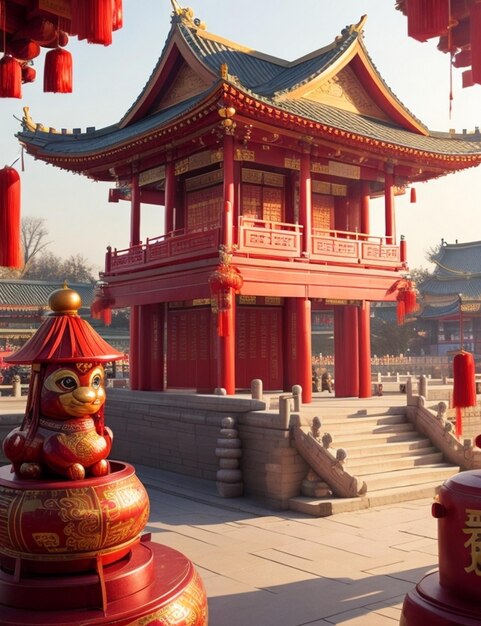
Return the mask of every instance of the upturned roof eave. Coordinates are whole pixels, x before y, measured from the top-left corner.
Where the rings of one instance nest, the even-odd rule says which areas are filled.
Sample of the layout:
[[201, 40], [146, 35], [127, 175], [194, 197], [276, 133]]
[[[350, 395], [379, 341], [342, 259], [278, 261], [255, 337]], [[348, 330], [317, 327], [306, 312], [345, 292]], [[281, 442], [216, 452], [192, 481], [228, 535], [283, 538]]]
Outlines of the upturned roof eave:
[[[143, 142], [150, 137], [160, 140], [162, 135], [170, 136], [186, 123], [193, 118], [216, 105], [220, 92], [220, 80], [199, 99], [195, 100], [193, 106], [183, 110], [180, 114], [171, 118], [167, 122], [156, 125], [154, 121], [151, 127], [133, 134], [121, 140], [116, 140], [114, 136], [124, 129], [116, 127], [109, 127], [113, 131], [106, 134], [104, 128], [91, 133], [83, 133], [75, 135], [60, 135], [39, 130], [33, 131], [28, 130], [18, 133], [16, 136], [28, 152], [37, 158], [62, 168], [80, 170], [87, 175], [89, 167], [93, 169], [99, 165], [98, 160], [124, 151], [129, 153], [132, 145]], [[112, 134], [113, 141], [106, 146], [97, 149], [65, 152], [49, 149], [53, 142], [59, 142], [71, 146], [76, 144], [86, 146], [96, 138], [103, 137]], [[72, 168], [73, 162], [77, 163], [78, 167]], [[134, 124], [129, 128], [135, 128]]]

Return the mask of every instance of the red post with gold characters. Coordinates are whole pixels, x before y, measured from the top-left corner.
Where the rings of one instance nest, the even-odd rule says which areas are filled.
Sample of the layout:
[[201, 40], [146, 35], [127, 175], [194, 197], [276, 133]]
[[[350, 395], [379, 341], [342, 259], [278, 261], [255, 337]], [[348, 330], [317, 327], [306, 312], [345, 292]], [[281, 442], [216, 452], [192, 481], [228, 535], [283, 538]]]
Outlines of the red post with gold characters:
[[445, 626], [473, 626], [481, 624], [481, 556], [481, 470], [472, 470], [459, 473], [444, 483], [432, 507], [432, 514], [438, 521], [438, 540], [439, 570], [425, 576], [405, 598], [400, 622], [400, 626], [424, 626], [428, 625]]
[[104, 423], [105, 385], [104, 364], [124, 357], [100, 337], [78, 314], [81, 302], [77, 292], [65, 287], [51, 294], [49, 305], [52, 310], [34, 336], [8, 360], [15, 364], [31, 364], [32, 372], [25, 415], [22, 424], [9, 433], [3, 443], [3, 451], [12, 464], [0, 469], [0, 619], [2, 626], [81, 626], [85, 625], [148, 626], [208, 626], [207, 601], [203, 584], [192, 563], [181, 553], [151, 541], [150, 534], [143, 534], [149, 515], [149, 498], [133, 467], [121, 461], [108, 460], [114, 435]]

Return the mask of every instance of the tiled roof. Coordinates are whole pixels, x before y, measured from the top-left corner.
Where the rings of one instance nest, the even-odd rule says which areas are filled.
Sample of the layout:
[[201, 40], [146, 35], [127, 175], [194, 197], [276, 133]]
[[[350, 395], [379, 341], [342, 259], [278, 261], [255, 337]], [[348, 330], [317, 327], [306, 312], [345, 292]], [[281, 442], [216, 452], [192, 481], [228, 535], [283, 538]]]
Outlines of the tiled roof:
[[[47, 307], [50, 294], [56, 290], [62, 288], [64, 282], [45, 281], [11, 280], [0, 280], [0, 309], [4, 306], [9, 308], [14, 307], [23, 307], [27, 309], [43, 308]], [[90, 307], [94, 297], [94, 285], [86, 283], [76, 283], [68, 286], [78, 292], [82, 301], [82, 307]]]
[[237, 47], [230, 42], [213, 37], [203, 31], [191, 28], [180, 22], [179, 29], [185, 40], [196, 55], [200, 59], [218, 76], [221, 64], [227, 64], [229, 74], [236, 76], [239, 82], [246, 88], [261, 96], [272, 96], [277, 93], [290, 89], [316, 76], [326, 69], [335, 59], [339, 58], [358, 36], [358, 32], [348, 33], [333, 44], [293, 62], [289, 62], [252, 51]]
[[29, 144], [38, 146], [53, 154], [77, 155], [94, 153], [127, 141], [137, 136], [159, 128], [190, 110], [206, 96], [207, 91], [141, 120], [130, 126], [121, 129], [118, 124], [85, 133], [71, 134], [61, 134], [26, 130], [17, 134], [20, 139], [26, 140]]
[[[84, 133], [63, 135], [29, 130], [19, 133], [18, 137], [26, 143], [40, 148], [43, 154], [73, 156], [89, 155], [129, 141], [139, 136], [161, 128], [186, 114], [211, 93], [215, 93], [219, 84], [215, 79], [222, 64], [227, 64], [229, 74], [239, 90], [268, 105], [328, 127], [367, 137], [380, 143], [444, 155], [470, 155], [481, 154], [481, 136], [451, 136], [446, 133], [429, 133], [425, 136], [370, 117], [303, 98], [289, 100], [282, 95], [322, 73], [354, 44], [360, 36], [359, 30], [346, 28], [334, 43], [293, 62], [275, 58], [241, 47], [179, 21], [171, 30], [168, 41], [178, 32], [198, 59], [213, 73], [213, 85], [201, 94], [140, 120], [125, 125], [122, 121], [115, 125], [102, 129]], [[384, 83], [385, 87], [399, 104], [403, 106]]]
[[467, 279], [462, 277], [449, 280], [443, 280], [433, 276], [419, 285], [419, 291], [424, 295], [428, 295], [445, 296], [462, 294], [466, 298], [477, 298], [481, 297], [481, 277]]
[[422, 310], [422, 312], [416, 316], [420, 319], [432, 319], [454, 315], [457, 315], [459, 310], [459, 304], [456, 300], [455, 302], [448, 304], [438, 306], [430, 305], [425, 305]]
[[469, 242], [458, 244], [443, 244], [434, 259], [436, 266], [435, 273], [441, 277], [446, 278], [456, 278], [477, 275], [481, 275], [481, 241]]

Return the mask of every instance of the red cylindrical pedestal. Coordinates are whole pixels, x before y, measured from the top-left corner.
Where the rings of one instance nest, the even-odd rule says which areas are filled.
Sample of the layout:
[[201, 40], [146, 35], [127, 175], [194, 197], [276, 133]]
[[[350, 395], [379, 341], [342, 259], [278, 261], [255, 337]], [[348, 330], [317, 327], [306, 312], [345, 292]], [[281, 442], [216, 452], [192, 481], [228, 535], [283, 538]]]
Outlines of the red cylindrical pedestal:
[[134, 468], [126, 463], [112, 461], [110, 475], [75, 481], [55, 478], [51, 480], [30, 480], [18, 478], [6, 466], [0, 469], [0, 626], [178, 626], [207, 626], [207, 601], [202, 582], [190, 561], [181, 553], [150, 541], [150, 535], [139, 536], [148, 520], [149, 505], [147, 492], [136, 476]]
[[[8, 586], [14, 585], [18, 587], [17, 600], [23, 598], [29, 605], [28, 595], [35, 599], [44, 598], [39, 608], [23, 608], [8, 606], [0, 603], [1, 626], [107, 626], [208, 626], [206, 594], [201, 580], [190, 561], [182, 554], [165, 546], [145, 541], [134, 547], [130, 557], [104, 569], [105, 586], [100, 585], [98, 576], [87, 574], [55, 578], [29, 578], [15, 584], [13, 573], [9, 578], [3, 573], [0, 583], [0, 600], [4, 600], [1, 592]], [[70, 604], [73, 608], [53, 609], [59, 603]], [[105, 612], [102, 608], [102, 592], [106, 595]], [[73, 607], [82, 603], [89, 605], [85, 608]]]
[[444, 483], [440, 490], [437, 501], [433, 506], [433, 514], [438, 520], [438, 537], [439, 571], [423, 578], [413, 591], [406, 596], [402, 610], [401, 626], [424, 626], [429, 623], [438, 626], [472, 626], [481, 624], [481, 556], [481, 471], [474, 470], [459, 473]]

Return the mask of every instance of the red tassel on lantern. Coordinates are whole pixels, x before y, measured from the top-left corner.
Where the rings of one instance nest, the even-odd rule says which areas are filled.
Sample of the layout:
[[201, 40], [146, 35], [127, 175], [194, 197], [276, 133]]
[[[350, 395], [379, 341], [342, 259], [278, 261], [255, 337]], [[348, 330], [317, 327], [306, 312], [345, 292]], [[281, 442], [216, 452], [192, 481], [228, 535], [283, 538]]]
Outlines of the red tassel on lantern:
[[72, 93], [72, 55], [68, 51], [61, 48], [57, 48], [48, 52], [45, 57], [44, 76], [44, 92], [63, 93]]
[[20, 178], [18, 173], [13, 167], [6, 167], [0, 170], [0, 266], [16, 268], [21, 268], [23, 262], [21, 248], [20, 191]]
[[453, 362], [453, 405], [456, 409], [456, 436], [462, 436], [462, 414], [461, 409], [465, 407], [476, 406], [475, 362], [472, 354], [466, 351], [462, 351], [455, 355]]
[[112, 310], [107, 307], [102, 310], [102, 320], [105, 326], [110, 326], [112, 322]]
[[0, 97], [22, 98], [21, 87], [21, 67], [19, 62], [10, 55], [5, 55], [0, 61]]
[[121, 29], [123, 26], [123, 4], [122, 0], [114, 0], [113, 14], [113, 18], [112, 27], [114, 31]]
[[417, 199], [416, 194], [416, 189], [413, 187], [411, 187], [410, 190], [410, 202], [412, 203], [416, 203]]
[[110, 45], [112, 42], [112, 33], [114, 17], [114, 0], [72, 0], [71, 7], [72, 26], [71, 27], [72, 33], [77, 35], [79, 39], [87, 39], [88, 42], [97, 44]]
[[408, 33], [409, 36], [420, 41], [426, 41], [427, 39], [447, 33], [449, 24], [450, 0], [407, 0], [407, 11]]

